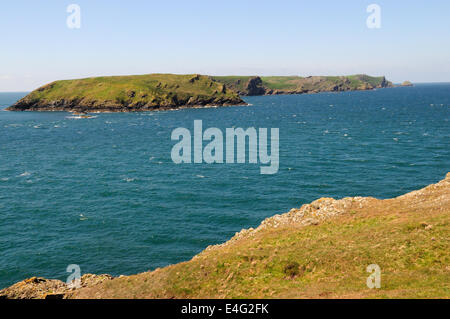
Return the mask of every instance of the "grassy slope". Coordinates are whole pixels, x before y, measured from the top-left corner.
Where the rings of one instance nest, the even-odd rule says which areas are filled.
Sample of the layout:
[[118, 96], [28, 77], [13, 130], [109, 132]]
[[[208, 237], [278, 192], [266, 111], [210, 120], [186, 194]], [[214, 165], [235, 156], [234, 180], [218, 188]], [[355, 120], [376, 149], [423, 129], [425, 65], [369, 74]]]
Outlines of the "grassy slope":
[[144, 106], [153, 107], [157, 106], [161, 107], [191, 104], [203, 104], [212, 101], [220, 102], [225, 100], [241, 102], [237, 94], [224, 88], [223, 84], [212, 81], [208, 76], [161, 74], [151, 74], [147, 75], [103, 77], [57, 81], [35, 90], [17, 104], [29, 105], [35, 103], [45, 107], [53, 101], [75, 101], [79, 104], [100, 108], [104, 106], [113, 107], [140, 107]]
[[261, 85], [265, 89], [249, 92], [248, 81], [255, 77], [243, 76], [222, 76], [213, 77], [197, 75], [150, 74], [148, 75], [99, 77], [71, 80], [56, 81], [35, 90], [12, 106], [7, 110], [62, 110], [85, 111], [126, 111], [149, 110], [163, 108], [174, 108], [182, 106], [217, 105], [228, 105], [245, 104], [236, 93], [247, 94], [262, 94], [301, 93], [327, 91], [341, 91], [376, 88], [382, 85], [385, 77], [372, 77], [365, 75], [358, 75], [343, 77], [312, 77], [304, 78], [295, 76], [285, 77], [281, 76], [261, 77], [262, 82], [255, 86]]
[[[445, 180], [421, 190], [393, 199], [386, 200], [366, 199], [349, 199], [338, 201], [332, 205], [343, 207], [341, 213], [322, 220], [318, 217], [334, 210], [328, 206], [319, 206], [326, 200], [319, 200], [298, 210], [270, 219], [255, 231], [245, 232], [223, 245], [206, 250], [189, 261], [142, 274], [114, 279], [93, 287], [79, 289], [70, 297], [77, 298], [276, 298], [445, 298], [450, 296], [449, 224], [450, 202], [450, 173]], [[382, 270], [381, 289], [368, 289], [366, 285], [366, 266], [377, 263]], [[302, 211], [313, 211], [307, 216], [300, 217], [294, 222], [286, 217], [296, 216]], [[320, 222], [306, 222], [310, 216], [316, 216]]]
[[[268, 76], [260, 77], [262, 81], [262, 84], [270, 94], [274, 91], [285, 93], [299, 93], [344, 90], [355, 90], [370, 89], [378, 87], [381, 87], [386, 78], [382, 77], [373, 77], [366, 75], [351, 75], [349, 76], [315, 76], [311, 77], [287, 76]], [[214, 76], [213, 78], [218, 81], [223, 83], [228, 87], [245, 94], [247, 90], [247, 84], [252, 77], [250, 76]], [[390, 82], [388, 85], [392, 85]]]

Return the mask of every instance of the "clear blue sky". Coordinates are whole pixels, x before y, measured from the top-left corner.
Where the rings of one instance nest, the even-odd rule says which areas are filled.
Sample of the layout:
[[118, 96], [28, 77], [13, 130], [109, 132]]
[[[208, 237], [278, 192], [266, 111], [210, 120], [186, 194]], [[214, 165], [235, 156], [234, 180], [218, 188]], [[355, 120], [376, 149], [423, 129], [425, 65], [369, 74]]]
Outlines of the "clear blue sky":
[[[330, 75], [362, 73], [385, 76], [396, 82], [407, 80], [418, 82], [450, 81], [450, 0], [369, 0], [290, 1], [240, 0], [141, 1], [97, 0], [15, 0], [1, 2], [0, 7], [0, 91], [27, 91], [54, 80], [103, 75], [139, 74], [160, 72], [171, 73], [288, 75]], [[81, 6], [81, 29], [68, 29], [66, 8], [71, 2]], [[368, 29], [366, 8], [371, 2], [381, 6], [381, 29]]]

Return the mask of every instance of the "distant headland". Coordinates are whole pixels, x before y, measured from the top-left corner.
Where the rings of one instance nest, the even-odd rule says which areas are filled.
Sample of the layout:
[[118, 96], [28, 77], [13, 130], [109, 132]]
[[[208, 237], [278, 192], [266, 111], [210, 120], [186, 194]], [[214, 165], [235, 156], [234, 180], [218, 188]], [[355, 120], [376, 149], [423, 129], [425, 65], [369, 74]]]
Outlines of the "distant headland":
[[405, 81], [399, 86], [407, 87], [411, 87], [414, 85], [409, 81]]
[[370, 90], [380, 88], [394, 87], [393, 82], [387, 81], [384, 76], [378, 77], [374, 77], [363, 74], [358, 75], [342, 76], [310, 76], [306, 77], [292, 76], [217, 76], [211, 77], [217, 81], [223, 83], [229, 88], [244, 96], [261, 95], [296, 94], [327, 92], [353, 91], [358, 90]]
[[215, 106], [247, 105], [240, 96], [295, 94], [349, 91], [393, 87], [394, 85], [383, 76], [379, 77], [374, 77], [366, 75], [336, 76], [311, 76], [307, 77], [291, 76], [211, 76], [194, 74], [190, 75], [160, 74], [98, 77], [81, 79], [56, 81], [36, 89], [6, 110], [13, 111], [59, 111], [82, 112], [122, 112], [145, 111]]

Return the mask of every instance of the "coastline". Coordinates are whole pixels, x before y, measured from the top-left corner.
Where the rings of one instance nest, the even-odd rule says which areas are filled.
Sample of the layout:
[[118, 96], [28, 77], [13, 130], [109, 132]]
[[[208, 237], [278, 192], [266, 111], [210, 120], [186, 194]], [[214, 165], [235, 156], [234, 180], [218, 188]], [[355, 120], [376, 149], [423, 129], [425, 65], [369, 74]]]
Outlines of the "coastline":
[[[243, 103], [231, 103], [217, 104], [195, 105], [166, 106], [162, 107], [145, 109], [125, 108], [118, 109], [108, 108], [91, 110], [87, 109], [74, 109], [63, 107], [45, 107], [22, 109], [11, 109], [11, 106], [3, 109], [3, 111], [14, 112], [77, 112], [81, 111], [94, 114], [99, 113], [121, 113], [144, 112], [171, 111], [186, 109], [193, 109], [212, 108], [242, 106], [251, 106], [251, 104], [245, 102]], [[375, 88], [365, 89], [361, 89], [342, 91], [330, 91], [308, 92], [280, 92], [263, 94], [258, 96], [292, 95], [310, 95], [324, 93], [333, 93], [337, 94], [345, 92], [372, 91], [380, 89], [389, 89], [403, 86], [395, 86], [391, 87]]]
[[56, 81], [43, 86], [33, 91], [6, 109], [8, 111], [58, 111], [81, 112], [134, 112], [175, 109], [246, 105], [241, 96], [248, 96], [311, 94], [329, 92], [360, 91], [394, 87], [394, 85], [384, 77], [374, 77], [363, 75], [332, 77], [317, 76], [305, 77], [270, 77], [248, 76], [215, 77], [206, 75], [193, 74], [187, 75], [161, 74], [147, 74], [149, 75], [101, 77], [72, 80]]
[[123, 108], [121, 109], [108, 108], [91, 110], [87, 109], [68, 109], [64, 107], [54, 107], [32, 108], [21, 110], [5, 108], [3, 111], [16, 112], [74, 112], [80, 112], [80, 111], [93, 114], [104, 113], [122, 113], [145, 112], [169, 111], [173, 111], [187, 109], [193, 109], [214, 108], [223, 107], [246, 106], [251, 105], [247, 103], [231, 104], [226, 103], [221, 105], [219, 104], [195, 105], [190, 105], [170, 106], [154, 108], [144, 109]]
[[[233, 296], [252, 298], [352, 298], [385, 296], [408, 297], [415, 296], [417, 287], [425, 298], [441, 297], [445, 292], [445, 283], [430, 279], [426, 276], [446, 276], [450, 270], [445, 245], [450, 209], [450, 172], [445, 179], [421, 189], [394, 198], [381, 200], [370, 197], [349, 197], [338, 200], [330, 198], [322, 198], [281, 215], [276, 215], [265, 220], [255, 229], [245, 229], [223, 244], [208, 247], [189, 261], [135, 275], [114, 277], [107, 275], [84, 275], [81, 279], [81, 289], [71, 289], [63, 281], [32, 277], [0, 291], [0, 298], [134, 298], [229, 298]], [[377, 291], [351, 286], [353, 280], [359, 280], [357, 268], [374, 259], [380, 259], [386, 272], [393, 272], [390, 278], [396, 284], [388, 290]], [[409, 270], [408, 261], [412, 254], [424, 259], [429, 252], [429, 245], [439, 250], [433, 252], [438, 259], [419, 263]], [[330, 278], [337, 279], [336, 291], [323, 295], [321, 289], [334, 290], [322, 287], [321, 281], [329, 282]], [[335, 233], [340, 239], [340, 248], [328, 256], [333, 241], [322, 241]], [[324, 272], [329, 267], [337, 267], [333, 263], [340, 261], [345, 276]], [[251, 286], [242, 279], [263, 276], [266, 280]], [[414, 286], [403, 281], [395, 282], [406, 274], [415, 280]], [[309, 242], [309, 248], [300, 253], [292, 244], [303, 245]], [[280, 274], [268, 270], [267, 266], [280, 264]], [[303, 254], [297, 258], [288, 257], [287, 251]], [[360, 254], [367, 249], [369, 259]], [[307, 284], [301, 284], [304, 277], [308, 277]], [[322, 259], [332, 258], [330, 265]], [[349, 261], [341, 260], [342, 256], [347, 256]], [[394, 256], [388, 252], [395, 249]], [[319, 264], [313, 262], [317, 257]], [[349, 259], [354, 253], [355, 259]]]

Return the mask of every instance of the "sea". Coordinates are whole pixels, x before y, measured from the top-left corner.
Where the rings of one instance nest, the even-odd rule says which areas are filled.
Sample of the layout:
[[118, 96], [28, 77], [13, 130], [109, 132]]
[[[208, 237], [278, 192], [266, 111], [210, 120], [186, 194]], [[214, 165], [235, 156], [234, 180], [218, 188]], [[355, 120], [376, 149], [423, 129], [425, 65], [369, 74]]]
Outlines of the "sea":
[[[244, 97], [249, 106], [242, 106], [135, 113], [101, 113], [89, 118], [81, 118], [65, 112], [9, 112], [4, 110], [27, 93], [0, 93], [0, 289], [29, 277], [36, 276], [66, 280], [68, 265], [80, 266], [81, 273], [121, 275], [133, 274], [188, 260], [210, 245], [222, 243], [244, 228], [256, 227], [266, 218], [322, 197], [372, 196], [380, 199], [395, 197], [443, 179], [450, 168], [450, 83], [438, 83], [365, 91], [291, 95]], [[261, 163], [211, 164], [175, 164], [170, 155], [175, 142], [170, 138], [173, 130], [180, 127], [193, 131], [194, 120], [202, 120], [203, 128], [218, 128], [224, 132], [228, 128], [279, 128], [279, 171], [270, 175], [260, 174]]]

